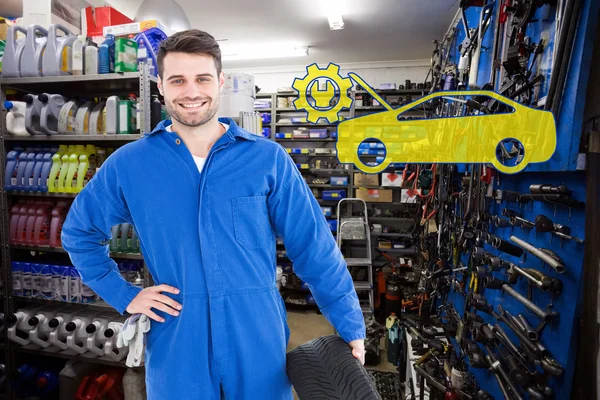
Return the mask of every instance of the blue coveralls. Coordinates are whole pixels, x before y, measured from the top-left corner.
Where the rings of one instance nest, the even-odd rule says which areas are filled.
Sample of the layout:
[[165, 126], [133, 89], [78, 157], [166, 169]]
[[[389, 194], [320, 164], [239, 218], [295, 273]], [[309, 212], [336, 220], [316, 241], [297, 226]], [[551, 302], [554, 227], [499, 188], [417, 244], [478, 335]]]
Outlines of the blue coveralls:
[[213, 145], [201, 174], [189, 151], [177, 133], [164, 130], [170, 121], [162, 121], [152, 133], [119, 149], [109, 157], [73, 203], [62, 230], [62, 243], [85, 283], [121, 314], [140, 290], [124, 280], [109, 253], [108, 243], [112, 226], [126, 222], [133, 224], [138, 233], [144, 258], [155, 284], [168, 284], [180, 289], [180, 295], [166, 294], [184, 305], [177, 318], [156, 310], [166, 321], [162, 323], [153, 322], [147, 337], [146, 356], [147, 393], [150, 400], [219, 399], [221, 390], [227, 399], [292, 399], [291, 386], [286, 374], [286, 348], [289, 338], [284, 303], [276, 288], [276, 235], [282, 238], [297, 275], [308, 284], [322, 312], [346, 342], [366, 337], [364, 320], [350, 274], [318, 204], [289, 155], [275, 142], [255, 136], [240, 128], [230, 119], [219, 119], [229, 125], [229, 130]]

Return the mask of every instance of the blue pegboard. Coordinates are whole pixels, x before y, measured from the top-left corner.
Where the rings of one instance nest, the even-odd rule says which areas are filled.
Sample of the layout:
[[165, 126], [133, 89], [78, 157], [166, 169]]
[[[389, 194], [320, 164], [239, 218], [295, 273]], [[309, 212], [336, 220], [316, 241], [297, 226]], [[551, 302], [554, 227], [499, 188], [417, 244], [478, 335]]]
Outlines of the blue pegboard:
[[[491, 228], [491, 233], [507, 241], [513, 235], [526, 241], [537, 247], [550, 249], [559, 255], [566, 267], [566, 272], [558, 275], [552, 268], [542, 265], [542, 261], [530, 254], [520, 258], [503, 253], [486, 244], [484, 248], [491, 253], [525, 268], [532, 268], [543, 272], [562, 281], [563, 287], [561, 294], [552, 299], [550, 294], [533, 289], [533, 301], [543, 309], [552, 301], [554, 311], [559, 313], [558, 320], [546, 326], [539, 340], [551, 353], [552, 357], [558, 361], [565, 369], [565, 374], [557, 378], [551, 378], [550, 382], [555, 392], [555, 399], [566, 399], [570, 397], [571, 388], [575, 366], [576, 342], [575, 328], [577, 303], [580, 292], [584, 245], [565, 240], [561, 246], [559, 238], [549, 233], [536, 233], [535, 229], [528, 232], [516, 228]], [[504, 207], [519, 212], [524, 219], [534, 222], [537, 215], [542, 214], [550, 218], [553, 222], [565, 225], [570, 227], [572, 236], [584, 239], [585, 223], [584, 209], [571, 209], [570, 216], [568, 208], [535, 201], [519, 207], [519, 203], [504, 201], [500, 203], [493, 201], [490, 210], [491, 214], [500, 216]], [[585, 175], [580, 172], [562, 172], [558, 173], [523, 173], [501, 178], [495, 189], [510, 190], [529, 194], [529, 185], [536, 184], [567, 185], [573, 192], [573, 198], [580, 201], [585, 201]], [[537, 316], [529, 314], [523, 305], [508, 295], [499, 291], [482, 288], [482, 292], [494, 309], [499, 304], [512, 314], [524, 314], [533, 327], [541, 321]], [[493, 374], [486, 370], [470, 369], [477, 379], [479, 384], [499, 400], [502, 396]], [[464, 296], [452, 291], [447, 300], [454, 302], [457, 310], [464, 310]], [[527, 295], [527, 281], [521, 278], [514, 287], [520, 294]], [[501, 325], [515, 343], [519, 343], [518, 339], [509, 328], [501, 323]], [[493, 324], [498, 323], [494, 318], [478, 311], [486, 322]], [[506, 272], [494, 272], [495, 277], [507, 280]], [[462, 261], [467, 266], [468, 259], [463, 256]]]

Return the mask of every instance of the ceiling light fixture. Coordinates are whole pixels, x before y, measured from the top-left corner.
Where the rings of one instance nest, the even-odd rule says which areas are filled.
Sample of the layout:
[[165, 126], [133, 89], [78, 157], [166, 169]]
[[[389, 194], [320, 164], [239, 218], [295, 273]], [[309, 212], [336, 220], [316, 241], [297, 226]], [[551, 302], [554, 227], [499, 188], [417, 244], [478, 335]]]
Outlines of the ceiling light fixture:
[[344, 29], [344, 22], [341, 14], [329, 14], [327, 17], [329, 24], [330, 30], [339, 30]]
[[309, 47], [270, 48], [267, 52], [268, 47], [252, 49], [246, 49], [239, 51], [223, 51], [222, 60], [225, 61], [250, 60], [296, 57], [307, 56], [309, 51]]

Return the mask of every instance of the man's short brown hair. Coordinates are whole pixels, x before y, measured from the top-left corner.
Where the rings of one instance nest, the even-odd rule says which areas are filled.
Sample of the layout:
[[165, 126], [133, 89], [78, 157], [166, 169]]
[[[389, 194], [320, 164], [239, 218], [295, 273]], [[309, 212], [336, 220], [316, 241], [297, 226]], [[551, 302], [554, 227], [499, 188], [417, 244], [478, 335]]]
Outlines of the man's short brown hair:
[[196, 29], [191, 29], [176, 33], [165, 40], [161, 42], [157, 57], [158, 73], [162, 80], [163, 72], [163, 61], [168, 52], [177, 52], [193, 54], [207, 54], [213, 57], [218, 76], [220, 74], [222, 67], [220, 47], [214, 37], [206, 32]]

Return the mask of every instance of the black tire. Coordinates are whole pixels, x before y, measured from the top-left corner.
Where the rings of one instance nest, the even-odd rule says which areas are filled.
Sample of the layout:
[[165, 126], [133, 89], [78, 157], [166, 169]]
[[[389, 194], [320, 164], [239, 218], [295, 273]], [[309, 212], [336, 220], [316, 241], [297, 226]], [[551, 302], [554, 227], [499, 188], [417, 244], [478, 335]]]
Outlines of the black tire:
[[338, 335], [329, 335], [312, 340], [287, 353], [287, 374], [295, 389], [300, 400], [382, 400], [366, 370], [352, 354], [350, 347]]

